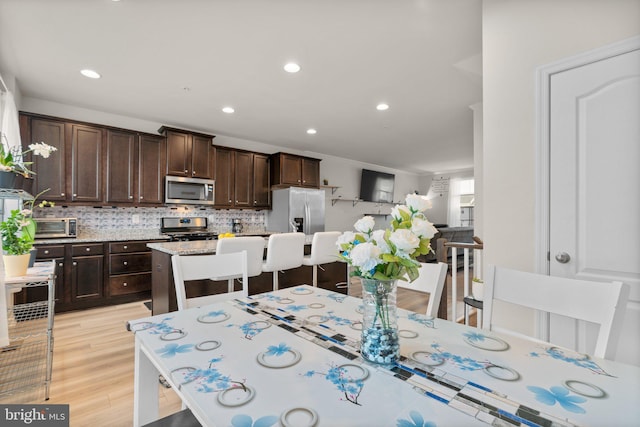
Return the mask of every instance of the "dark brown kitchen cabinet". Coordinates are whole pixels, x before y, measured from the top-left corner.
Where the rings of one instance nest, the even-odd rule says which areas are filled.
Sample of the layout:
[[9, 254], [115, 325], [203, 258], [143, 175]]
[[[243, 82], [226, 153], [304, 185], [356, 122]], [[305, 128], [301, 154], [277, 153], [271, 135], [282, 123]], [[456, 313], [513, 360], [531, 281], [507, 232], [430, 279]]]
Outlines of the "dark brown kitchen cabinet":
[[223, 208], [264, 208], [270, 206], [270, 181], [269, 162], [269, 155], [240, 150], [236, 150], [222, 147], [215, 147], [216, 152], [215, 157], [216, 162], [215, 193], [216, 207]]
[[44, 197], [50, 201], [63, 201], [67, 200], [66, 181], [66, 159], [67, 159], [65, 122], [61, 121], [36, 118], [24, 115], [20, 115], [21, 134], [24, 148], [27, 149], [29, 144], [43, 142], [56, 148], [49, 158], [44, 158], [40, 156], [32, 156], [26, 160], [34, 162], [31, 168], [35, 173], [33, 195], [38, 194], [45, 190], [49, 189]]
[[161, 204], [164, 202], [163, 193], [163, 181], [165, 173], [166, 157], [166, 139], [162, 137], [150, 135], [139, 135], [138, 158], [138, 167], [137, 202], [141, 204]]
[[248, 208], [253, 206], [253, 153], [241, 151], [234, 151], [234, 206], [238, 208]]
[[166, 145], [165, 138], [159, 136], [139, 134], [131, 132], [116, 130], [107, 130], [106, 179], [105, 203], [128, 204], [163, 204], [163, 183]]
[[167, 146], [167, 175], [191, 177], [210, 179], [214, 179], [214, 165], [210, 154], [213, 136], [191, 133], [165, 127], [161, 127], [158, 132], [166, 136]]
[[102, 299], [104, 295], [103, 286], [104, 263], [103, 244], [85, 244], [71, 245], [71, 303], [90, 299], [95, 300]]
[[114, 296], [129, 295], [144, 292], [148, 293], [151, 289], [151, 282], [152, 258], [150, 249], [146, 246], [148, 242], [142, 241], [128, 241], [126, 242], [113, 242], [109, 244], [109, 295]]
[[102, 162], [103, 129], [91, 126], [75, 124], [66, 124], [66, 129], [70, 130], [71, 140], [71, 160], [72, 164], [71, 171], [71, 201], [78, 202], [102, 202]]
[[215, 147], [215, 168], [216, 172], [215, 177], [215, 206], [225, 208], [233, 207], [234, 187], [234, 150], [219, 147]]
[[284, 153], [276, 153], [271, 156], [271, 186], [284, 187], [293, 186], [319, 188], [320, 179], [319, 178], [319, 167], [320, 159], [311, 158]]
[[271, 204], [270, 173], [269, 168], [270, 160], [268, 155], [253, 153], [253, 208], [268, 208]]
[[106, 202], [113, 203], [130, 203], [134, 201], [134, 183], [136, 168], [136, 135], [132, 132], [112, 130], [108, 130], [106, 143], [107, 149], [106, 164]]

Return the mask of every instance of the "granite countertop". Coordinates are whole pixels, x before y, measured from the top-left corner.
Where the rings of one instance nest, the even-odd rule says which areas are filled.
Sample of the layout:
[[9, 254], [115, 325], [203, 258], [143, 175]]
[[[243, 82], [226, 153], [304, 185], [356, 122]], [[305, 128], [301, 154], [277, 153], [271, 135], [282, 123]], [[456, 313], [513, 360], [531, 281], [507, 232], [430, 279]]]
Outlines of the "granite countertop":
[[77, 238], [42, 239], [36, 239], [34, 245], [53, 244], [78, 243], [100, 242], [109, 241], [121, 241], [144, 240], [168, 240], [168, 237], [161, 234], [158, 229], [137, 229], [133, 230], [114, 229], [110, 230], [105, 230], [98, 232], [85, 232], [81, 231]]
[[[159, 242], [146, 244], [149, 248], [170, 254], [171, 255], [184, 255], [207, 254], [211, 254], [216, 252], [217, 240], [209, 240], [207, 241], [198, 241], [176, 242]], [[305, 235], [305, 245], [311, 244], [314, 235]], [[269, 239], [265, 237], [265, 248]]]

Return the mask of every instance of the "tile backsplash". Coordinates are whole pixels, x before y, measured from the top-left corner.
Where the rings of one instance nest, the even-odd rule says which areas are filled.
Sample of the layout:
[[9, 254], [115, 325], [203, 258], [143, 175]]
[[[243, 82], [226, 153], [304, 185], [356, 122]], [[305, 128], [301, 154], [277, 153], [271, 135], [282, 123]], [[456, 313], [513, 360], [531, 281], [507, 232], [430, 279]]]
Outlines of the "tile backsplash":
[[219, 210], [208, 208], [160, 207], [140, 207], [136, 208], [122, 207], [109, 207], [97, 208], [82, 206], [35, 208], [34, 217], [71, 217], [78, 218], [78, 233], [97, 233], [115, 229], [136, 231], [141, 230], [160, 229], [161, 217], [207, 217], [209, 221], [209, 230], [218, 233], [231, 232], [232, 220], [237, 218], [242, 221], [244, 232], [265, 232], [265, 216], [264, 211], [234, 210]]

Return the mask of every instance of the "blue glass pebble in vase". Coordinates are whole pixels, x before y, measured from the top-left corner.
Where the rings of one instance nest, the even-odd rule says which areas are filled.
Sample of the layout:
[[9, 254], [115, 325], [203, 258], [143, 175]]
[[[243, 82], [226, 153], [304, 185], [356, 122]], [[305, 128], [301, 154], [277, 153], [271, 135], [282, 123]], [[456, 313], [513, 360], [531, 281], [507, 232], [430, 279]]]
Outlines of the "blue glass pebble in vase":
[[397, 310], [396, 301], [397, 285], [395, 280], [384, 281], [362, 278], [363, 312], [363, 321], [360, 350], [362, 358], [367, 361], [384, 365], [393, 364], [399, 359], [399, 341], [397, 321]]

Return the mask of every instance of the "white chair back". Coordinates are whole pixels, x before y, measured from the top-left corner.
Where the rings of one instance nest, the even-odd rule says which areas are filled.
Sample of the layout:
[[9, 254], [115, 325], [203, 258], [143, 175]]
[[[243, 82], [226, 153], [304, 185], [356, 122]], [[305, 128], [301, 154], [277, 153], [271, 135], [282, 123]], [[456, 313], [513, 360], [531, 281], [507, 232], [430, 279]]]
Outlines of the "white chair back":
[[594, 323], [600, 325], [593, 356], [610, 359], [614, 358], [630, 288], [621, 282], [599, 282], [530, 273], [490, 265], [486, 274], [483, 304], [483, 327], [487, 329], [508, 332], [509, 330], [495, 325], [493, 321], [494, 301], [503, 301], [538, 310]]
[[266, 259], [262, 267], [263, 272], [273, 272], [273, 290], [278, 290], [278, 271], [296, 268], [301, 266], [304, 255], [305, 234], [301, 233], [278, 233], [270, 236], [268, 242]]
[[318, 287], [318, 266], [321, 264], [325, 264], [333, 262], [340, 261], [336, 244], [337, 239], [343, 233], [336, 231], [332, 231], [328, 232], [316, 232], [313, 236], [310, 255], [303, 258], [303, 265], [312, 266], [312, 278], [313, 286]]
[[309, 256], [304, 257], [303, 264], [306, 265], [316, 265], [329, 263], [338, 261], [340, 260], [338, 256], [339, 252], [335, 242], [342, 233], [338, 231], [329, 231], [327, 232], [318, 232], [314, 233], [311, 246], [311, 252]]
[[429, 294], [429, 297], [425, 316], [435, 318], [437, 316], [442, 294], [446, 280], [448, 264], [440, 262], [438, 263], [421, 263], [418, 278], [412, 282], [408, 282], [403, 280], [398, 280], [397, 284], [399, 288], [403, 288]]
[[247, 251], [248, 275], [250, 278], [262, 274], [262, 267], [266, 243], [264, 237], [252, 236], [247, 236], [245, 237], [225, 238], [217, 240], [216, 254], [222, 254], [238, 252], [245, 250]]
[[[172, 255], [172, 264], [178, 310], [201, 306], [228, 299], [248, 296], [247, 251], [243, 251], [235, 253], [210, 255]], [[187, 298], [186, 286], [185, 282], [197, 280], [203, 280], [218, 275], [227, 277], [239, 275], [242, 279], [243, 287], [241, 291], [237, 292], [218, 294], [192, 298]]]

